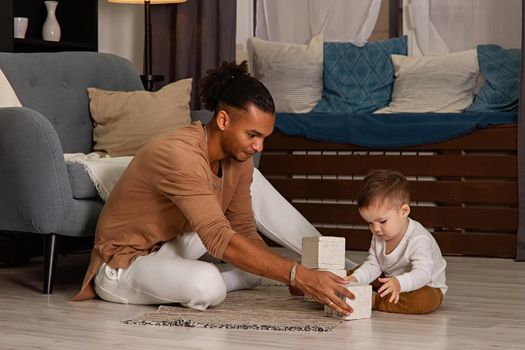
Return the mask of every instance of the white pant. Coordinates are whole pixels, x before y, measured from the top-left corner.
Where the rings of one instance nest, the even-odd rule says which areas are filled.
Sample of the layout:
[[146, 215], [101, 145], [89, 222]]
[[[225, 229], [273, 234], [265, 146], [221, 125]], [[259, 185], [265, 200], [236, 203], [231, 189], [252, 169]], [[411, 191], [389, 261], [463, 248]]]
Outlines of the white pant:
[[[260, 283], [260, 278], [249, 273], [237, 269], [228, 264], [215, 264], [199, 260], [207, 251], [196, 233], [185, 233], [166, 243], [156, 252], [149, 255], [136, 258], [127, 269], [115, 269], [103, 264], [95, 277], [95, 291], [104, 300], [120, 303], [144, 304], [179, 303], [185, 306], [203, 310], [210, 306], [216, 305], [223, 301], [228, 291], [245, 288], [252, 288]], [[253, 181], [251, 188], [252, 204], [257, 229], [268, 238], [297, 253], [301, 253], [302, 237], [320, 236], [319, 232], [289, 203], [280, 195], [258, 170], [254, 168]], [[347, 259], [347, 269], [356, 265]]]

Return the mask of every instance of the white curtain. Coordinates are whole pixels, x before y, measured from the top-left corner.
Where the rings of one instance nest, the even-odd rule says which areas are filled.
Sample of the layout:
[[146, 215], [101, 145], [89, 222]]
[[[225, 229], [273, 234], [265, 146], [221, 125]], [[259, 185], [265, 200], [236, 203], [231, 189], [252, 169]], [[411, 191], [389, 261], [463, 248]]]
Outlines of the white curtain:
[[506, 48], [521, 47], [522, 5], [522, 0], [405, 0], [404, 12], [405, 16], [405, 29], [408, 34], [414, 34], [411, 42], [414, 55], [420, 53], [427, 55], [461, 51], [474, 48], [479, 44], [496, 44]]
[[409, 4], [404, 7], [404, 16], [408, 31], [404, 31], [409, 35], [409, 54], [420, 55], [418, 54], [433, 55], [445, 54], [449, 52], [449, 48], [438, 33], [431, 19], [430, 9], [430, 5], [431, 0], [408, 0]]
[[265, 40], [305, 44], [315, 35], [324, 32], [324, 41], [338, 41], [353, 42], [358, 45], [363, 45], [370, 36], [376, 23], [380, 8], [381, 0], [257, 0], [256, 36]]

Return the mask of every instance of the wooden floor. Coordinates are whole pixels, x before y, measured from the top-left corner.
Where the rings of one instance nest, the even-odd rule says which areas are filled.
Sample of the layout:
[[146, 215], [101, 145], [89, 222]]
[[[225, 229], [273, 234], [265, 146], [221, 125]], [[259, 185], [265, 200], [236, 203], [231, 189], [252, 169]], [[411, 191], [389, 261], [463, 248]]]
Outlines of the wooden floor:
[[[449, 290], [440, 309], [431, 314], [422, 316], [402, 315], [373, 312], [371, 319], [345, 322], [330, 333], [223, 330], [124, 325], [119, 321], [154, 308], [146, 306], [119, 305], [97, 300], [82, 302], [67, 301], [78, 290], [88, 259], [88, 254], [78, 254], [65, 257], [60, 257], [54, 294], [50, 296], [40, 295], [42, 262], [36, 259], [30, 266], [18, 268], [0, 268], [0, 349], [229, 349], [386, 349], [525, 349], [525, 264], [506, 259], [448, 257], [447, 279]], [[358, 262], [364, 258], [364, 252], [349, 252], [349, 256]]]

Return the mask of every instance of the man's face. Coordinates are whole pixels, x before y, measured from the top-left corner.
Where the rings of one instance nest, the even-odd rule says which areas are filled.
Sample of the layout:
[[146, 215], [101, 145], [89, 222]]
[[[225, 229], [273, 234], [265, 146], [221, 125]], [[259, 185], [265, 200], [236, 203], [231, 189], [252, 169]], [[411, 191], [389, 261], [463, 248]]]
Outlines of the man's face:
[[223, 136], [221, 141], [221, 145], [225, 153], [236, 161], [243, 162], [247, 160], [257, 152], [262, 152], [264, 139], [272, 133], [275, 121], [275, 114], [262, 111], [253, 105], [249, 105], [247, 111], [235, 108], [229, 108], [227, 120], [224, 125]]

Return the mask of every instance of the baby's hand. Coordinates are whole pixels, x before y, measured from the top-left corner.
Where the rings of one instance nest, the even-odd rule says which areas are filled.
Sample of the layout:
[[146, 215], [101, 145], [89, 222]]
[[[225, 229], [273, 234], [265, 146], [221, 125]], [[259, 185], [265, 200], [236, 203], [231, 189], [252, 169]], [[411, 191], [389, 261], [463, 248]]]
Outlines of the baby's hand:
[[382, 297], [387, 296], [385, 295], [391, 294], [389, 301], [391, 303], [397, 304], [397, 303], [399, 299], [400, 289], [400, 285], [398, 280], [394, 277], [389, 277], [391, 278], [378, 278], [379, 282], [384, 283], [378, 290], [379, 295]]

